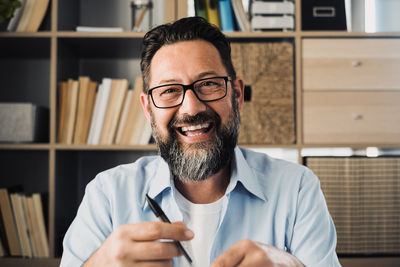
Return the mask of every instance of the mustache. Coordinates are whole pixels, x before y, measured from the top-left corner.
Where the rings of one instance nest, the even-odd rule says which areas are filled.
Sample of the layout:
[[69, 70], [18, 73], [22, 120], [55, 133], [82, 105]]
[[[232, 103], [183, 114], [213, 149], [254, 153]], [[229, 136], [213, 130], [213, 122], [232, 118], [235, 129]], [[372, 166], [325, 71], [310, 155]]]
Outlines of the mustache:
[[170, 129], [174, 127], [179, 124], [199, 124], [211, 121], [215, 122], [216, 126], [218, 127], [221, 123], [221, 119], [219, 115], [215, 112], [201, 112], [193, 116], [185, 115], [181, 117], [174, 116], [171, 120], [168, 125]]

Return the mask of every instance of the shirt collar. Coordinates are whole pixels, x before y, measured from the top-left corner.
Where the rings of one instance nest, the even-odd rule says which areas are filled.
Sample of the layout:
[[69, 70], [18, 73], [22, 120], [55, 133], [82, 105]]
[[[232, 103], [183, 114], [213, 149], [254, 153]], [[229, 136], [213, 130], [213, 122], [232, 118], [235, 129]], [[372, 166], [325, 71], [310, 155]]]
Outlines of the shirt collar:
[[237, 185], [239, 181], [247, 191], [259, 198], [265, 201], [269, 200], [261, 189], [262, 187], [259, 182], [258, 178], [248, 164], [240, 148], [236, 146], [234, 151], [235, 155], [233, 164], [232, 165], [231, 179], [227, 189], [226, 194], [230, 193]]
[[[234, 150], [234, 157], [232, 165], [231, 179], [226, 191], [226, 194], [228, 194], [235, 189], [239, 181], [243, 185], [246, 190], [252, 194], [265, 201], [267, 201], [267, 197], [261, 189], [263, 187], [259, 184], [258, 177], [254, 173], [248, 164], [240, 148], [236, 146]], [[150, 182], [149, 192], [148, 193], [151, 198], [155, 198], [166, 189], [171, 189], [171, 192], [174, 185], [173, 178], [167, 163], [160, 157], [159, 160], [159, 165], [157, 169], [153, 178]]]
[[172, 187], [173, 186], [173, 182], [172, 175], [169, 169], [168, 165], [166, 161], [160, 157], [159, 158], [159, 164], [155, 173], [154, 177], [151, 179], [148, 193], [151, 198], [155, 198], [156, 197], [165, 190]]

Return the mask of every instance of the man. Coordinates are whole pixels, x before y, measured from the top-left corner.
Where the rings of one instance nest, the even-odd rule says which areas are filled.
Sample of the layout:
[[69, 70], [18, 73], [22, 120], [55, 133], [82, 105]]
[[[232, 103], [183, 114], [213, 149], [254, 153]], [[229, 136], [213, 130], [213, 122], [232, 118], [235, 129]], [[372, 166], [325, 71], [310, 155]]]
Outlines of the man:
[[[194, 266], [335, 266], [340, 266], [335, 252], [336, 233], [317, 179], [306, 167], [274, 159], [236, 146], [240, 121], [239, 112], [243, 104], [244, 83], [235, 73], [231, 60], [229, 43], [221, 32], [201, 18], [185, 18], [174, 23], [160, 26], [148, 32], [144, 38], [141, 66], [144, 82], [144, 91], [141, 95], [141, 102], [147, 118], [151, 123], [154, 136], [160, 151], [160, 156], [142, 158], [134, 163], [117, 167], [99, 174], [86, 188], [86, 192], [76, 217], [65, 236], [62, 266], [172, 266], [189, 266], [174, 241], [180, 241], [194, 260]], [[170, 224], [158, 221], [145, 200], [146, 193], [155, 200], [174, 223]]]

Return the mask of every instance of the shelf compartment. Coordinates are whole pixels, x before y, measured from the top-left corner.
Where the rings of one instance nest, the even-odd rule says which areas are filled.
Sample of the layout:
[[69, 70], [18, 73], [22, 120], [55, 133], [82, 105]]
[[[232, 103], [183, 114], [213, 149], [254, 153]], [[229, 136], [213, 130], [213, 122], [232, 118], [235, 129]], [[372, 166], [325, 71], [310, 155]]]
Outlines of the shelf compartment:
[[58, 150], [56, 153], [56, 180], [55, 227], [55, 257], [61, 256], [62, 250], [62, 241], [67, 230], [75, 216], [80, 203], [83, 197], [86, 185], [100, 172], [118, 165], [123, 164], [131, 163], [143, 156], [158, 154], [154, 151], [110, 151], [106, 150], [98, 151], [78, 151]]
[[[132, 28], [132, 23], [131, 0], [100, 1], [90, 0], [89, 1], [69, 0], [58, 0], [58, 30], [65, 31], [75, 30], [77, 26], [104, 27], [121, 27], [125, 31], [130, 31]], [[173, 1], [153, 1], [152, 25], [157, 25], [162, 24], [165, 18], [171, 15], [165, 11], [175, 11], [173, 6], [171, 10], [170, 4], [174, 4]], [[144, 21], [148, 21], [149, 19], [148, 15], [145, 15]], [[147, 30], [145, 27], [143, 30]]]
[[0, 57], [0, 79], [2, 83], [0, 93], [0, 102], [30, 102], [40, 106], [49, 108], [50, 104], [49, 96], [50, 92], [50, 38], [0, 38], [0, 50], [5, 52]]
[[76, 79], [80, 76], [84, 75], [88, 76], [93, 80], [99, 82], [105, 77], [116, 78], [127, 78], [132, 86], [136, 77], [141, 75], [140, 68], [140, 55], [142, 44], [141, 38], [120, 38], [116, 39], [110, 38], [58, 38], [58, 54], [57, 81], [65, 80], [72, 78]]
[[2, 171], [2, 175], [0, 179], [0, 187], [12, 187], [22, 185], [25, 193], [41, 193], [48, 194], [49, 182], [49, 152], [45, 150], [16, 150], [2, 149], [0, 152], [0, 168]]

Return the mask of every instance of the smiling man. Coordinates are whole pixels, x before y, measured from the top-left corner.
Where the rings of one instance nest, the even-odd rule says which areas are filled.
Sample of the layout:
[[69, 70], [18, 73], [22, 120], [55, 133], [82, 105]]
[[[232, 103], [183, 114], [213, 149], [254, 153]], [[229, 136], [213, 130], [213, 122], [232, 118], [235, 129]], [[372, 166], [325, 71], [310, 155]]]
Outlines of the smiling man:
[[[197, 17], [182, 19], [172, 24], [162, 25], [148, 32], [144, 38], [141, 66], [144, 83], [144, 90], [140, 97], [147, 118], [151, 123], [155, 139], [159, 148], [160, 156], [144, 157], [134, 163], [120, 166], [101, 173], [87, 185], [86, 192], [77, 214], [64, 239], [64, 250], [61, 266], [180, 266], [189, 266], [188, 262], [176, 245], [175, 241], [181, 242], [194, 262], [193, 266], [340, 266], [335, 252], [336, 242], [336, 233], [316, 176], [306, 167], [276, 159], [238, 147], [237, 142], [243, 98], [244, 83], [235, 73], [231, 60], [229, 42], [219, 30], [202, 19]], [[145, 200], [146, 193], [158, 203], [173, 223], [159, 222]]]

